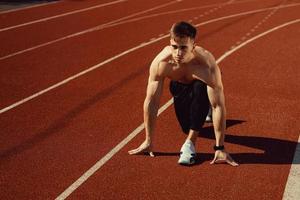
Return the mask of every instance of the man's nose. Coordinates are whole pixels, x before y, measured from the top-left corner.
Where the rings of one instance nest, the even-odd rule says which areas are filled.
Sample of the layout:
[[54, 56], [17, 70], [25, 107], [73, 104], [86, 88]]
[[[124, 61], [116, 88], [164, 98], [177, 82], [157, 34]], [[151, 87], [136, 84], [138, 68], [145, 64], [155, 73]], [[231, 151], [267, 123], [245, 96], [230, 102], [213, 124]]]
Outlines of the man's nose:
[[179, 49], [177, 49], [176, 55], [179, 56], [181, 56], [182, 55], [182, 51]]

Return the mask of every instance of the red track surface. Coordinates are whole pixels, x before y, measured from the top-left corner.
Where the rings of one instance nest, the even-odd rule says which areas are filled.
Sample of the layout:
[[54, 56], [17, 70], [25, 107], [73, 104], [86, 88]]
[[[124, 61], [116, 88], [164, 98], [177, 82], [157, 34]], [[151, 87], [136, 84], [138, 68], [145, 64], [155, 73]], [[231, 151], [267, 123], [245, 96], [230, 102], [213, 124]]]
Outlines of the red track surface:
[[[213, 152], [211, 148], [214, 143], [213, 134], [209, 123], [198, 140], [199, 162], [193, 167], [177, 166], [178, 152], [185, 137], [180, 131], [175, 118], [173, 108], [169, 108], [159, 117], [154, 142], [158, 157], [152, 158], [145, 156], [128, 156], [127, 151], [137, 146], [144, 138], [143, 131], [69, 196], [70, 199], [266, 199], [281, 199], [284, 191], [299, 133], [299, 125], [294, 121], [299, 118], [299, 68], [300, 24], [296, 23], [271, 33], [254, 41], [235, 52], [220, 63], [223, 75], [228, 116], [227, 117], [226, 148], [241, 165], [237, 169], [226, 165], [209, 165], [209, 161], [213, 158]], [[59, 195], [138, 126], [142, 123], [142, 105], [144, 98], [149, 65], [155, 55], [168, 43], [168, 39], [164, 39], [131, 52], [104, 65], [99, 68], [0, 115], [0, 183], [1, 199], [54, 199]], [[192, 20], [193, 25], [212, 19], [253, 10], [300, 2], [295, 0], [265, 0], [263, 1], [234, 1], [230, 4], [174, 13], [139, 20], [88, 33], [52, 44], [5, 59], [0, 60], [0, 109], [4, 108], [73, 75], [162, 34], [166, 34], [172, 23], [179, 20]], [[130, 0], [121, 3], [0, 32], [0, 57], [114, 20], [172, 1], [149, 1]], [[300, 18], [299, 5], [278, 10], [264, 21], [262, 21], [272, 10], [222, 20], [199, 27], [198, 44], [209, 50], [218, 58], [231, 48], [238, 41], [242, 42], [281, 24]], [[0, 27], [3, 28], [100, 4], [109, 1], [62, 1], [64, 2], [4, 14], [0, 14]], [[227, 2], [223, 0], [201, 1], [184, 0], [131, 18], [135, 18], [177, 10]], [[165, 84], [165, 91], [161, 101], [162, 105], [169, 100], [168, 84]], [[217, 10], [196, 19], [193, 18], [213, 8]], [[251, 29], [260, 23], [258, 27], [248, 35]]]

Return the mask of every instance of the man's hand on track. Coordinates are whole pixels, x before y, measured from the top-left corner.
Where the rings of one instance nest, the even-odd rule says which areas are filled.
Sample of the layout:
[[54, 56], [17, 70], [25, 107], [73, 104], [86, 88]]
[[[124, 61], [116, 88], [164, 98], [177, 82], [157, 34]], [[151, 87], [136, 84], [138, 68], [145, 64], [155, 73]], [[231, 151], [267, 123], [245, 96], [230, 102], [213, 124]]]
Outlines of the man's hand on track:
[[214, 159], [210, 162], [210, 164], [225, 163], [227, 163], [231, 165], [232, 166], [238, 166], [239, 164], [233, 160], [231, 156], [225, 151], [217, 150], [215, 153]]
[[152, 151], [151, 150], [151, 142], [150, 142], [146, 140], [137, 148], [129, 151], [127, 152], [131, 155], [138, 154], [144, 152], [148, 152], [151, 157], [154, 157], [154, 155]]

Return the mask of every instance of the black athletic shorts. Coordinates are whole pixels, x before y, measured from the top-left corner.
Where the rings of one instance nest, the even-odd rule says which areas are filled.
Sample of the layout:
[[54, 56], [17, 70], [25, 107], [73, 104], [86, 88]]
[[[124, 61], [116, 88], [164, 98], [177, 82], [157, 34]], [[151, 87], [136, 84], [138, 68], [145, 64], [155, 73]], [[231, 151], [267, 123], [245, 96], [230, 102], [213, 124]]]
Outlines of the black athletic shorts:
[[210, 107], [207, 91], [207, 86], [204, 82], [199, 80], [196, 80], [189, 84], [181, 83], [177, 81], [170, 81], [170, 91], [174, 99], [174, 106], [176, 115], [179, 123], [184, 133], [188, 134], [190, 129], [197, 131], [200, 131], [204, 123]]

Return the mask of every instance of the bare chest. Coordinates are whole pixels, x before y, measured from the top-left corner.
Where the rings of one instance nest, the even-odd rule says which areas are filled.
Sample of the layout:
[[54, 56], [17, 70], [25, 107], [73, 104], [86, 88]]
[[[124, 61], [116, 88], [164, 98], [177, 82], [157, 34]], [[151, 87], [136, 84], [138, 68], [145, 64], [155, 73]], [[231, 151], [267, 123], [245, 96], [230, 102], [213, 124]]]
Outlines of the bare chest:
[[191, 82], [194, 80], [201, 80], [206, 83], [209, 84], [211, 78], [210, 77], [209, 69], [208, 67], [197, 63], [185, 64], [179, 65], [175, 63], [168, 63], [168, 69], [167, 77], [172, 80], [178, 81], [186, 84]]

